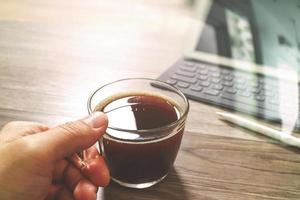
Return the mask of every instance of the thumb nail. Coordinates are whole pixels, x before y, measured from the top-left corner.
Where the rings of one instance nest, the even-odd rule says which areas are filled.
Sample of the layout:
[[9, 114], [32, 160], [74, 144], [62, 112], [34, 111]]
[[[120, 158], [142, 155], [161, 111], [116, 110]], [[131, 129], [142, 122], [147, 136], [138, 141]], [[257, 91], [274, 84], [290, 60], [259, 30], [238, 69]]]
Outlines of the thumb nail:
[[93, 128], [99, 128], [105, 125], [106, 123], [107, 125], [107, 118], [105, 114], [101, 112], [94, 112], [93, 114], [82, 120], [86, 123]]

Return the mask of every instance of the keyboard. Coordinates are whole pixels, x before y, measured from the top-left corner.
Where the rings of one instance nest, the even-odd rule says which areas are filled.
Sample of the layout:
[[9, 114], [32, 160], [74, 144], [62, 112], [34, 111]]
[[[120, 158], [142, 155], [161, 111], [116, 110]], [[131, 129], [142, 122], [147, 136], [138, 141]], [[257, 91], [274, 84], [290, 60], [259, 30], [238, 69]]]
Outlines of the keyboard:
[[[279, 114], [279, 108], [278, 79], [234, 69], [226, 66], [219, 66], [198, 61], [186, 60], [181, 59], [177, 62], [161, 75], [158, 79], [178, 88], [189, 98], [194, 100], [211, 104], [228, 109], [245, 113], [268, 120], [279, 123], [281, 122], [281, 118]], [[295, 128], [300, 128], [299, 123], [297, 123]]]

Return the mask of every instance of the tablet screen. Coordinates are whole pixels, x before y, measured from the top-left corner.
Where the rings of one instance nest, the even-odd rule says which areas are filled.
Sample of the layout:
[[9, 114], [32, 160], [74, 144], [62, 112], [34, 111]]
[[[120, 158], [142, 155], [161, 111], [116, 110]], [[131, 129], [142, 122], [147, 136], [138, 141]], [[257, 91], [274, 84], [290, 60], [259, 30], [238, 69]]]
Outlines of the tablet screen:
[[209, 9], [208, 15], [205, 20], [205, 24], [198, 39], [194, 51], [199, 52], [203, 52], [241, 61], [244, 61], [275, 68], [280, 65], [284, 65], [295, 70], [300, 71], [300, 0], [213, 0]]

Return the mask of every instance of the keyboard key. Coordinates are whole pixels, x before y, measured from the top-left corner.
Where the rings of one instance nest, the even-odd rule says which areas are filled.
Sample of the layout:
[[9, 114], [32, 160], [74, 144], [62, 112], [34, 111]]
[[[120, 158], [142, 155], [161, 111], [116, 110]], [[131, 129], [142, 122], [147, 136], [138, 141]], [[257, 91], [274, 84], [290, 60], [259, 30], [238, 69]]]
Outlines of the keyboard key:
[[222, 69], [221, 72], [221, 74], [226, 75], [227, 75], [231, 74], [231, 70], [227, 69]]
[[235, 71], [234, 73], [235, 77], [246, 80], [251, 80], [251, 76], [252, 77], [249, 73], [246, 73], [242, 71]]
[[225, 99], [233, 101], [232, 102], [232, 104], [235, 104], [235, 102], [238, 102], [254, 106], [253, 109], [257, 109], [256, 106], [256, 102], [253, 98], [249, 97], [238, 96], [234, 94], [222, 93], [221, 97]]
[[167, 83], [171, 85], [174, 85], [178, 82], [176, 80], [170, 79], [166, 81], [168, 82]]
[[220, 90], [222, 90], [224, 87], [220, 84], [215, 84], [217, 85], [213, 85], [213, 89]]
[[189, 72], [196, 73], [197, 69], [195, 68], [188, 67], [182, 66], [180, 66], [180, 70], [186, 71]]
[[265, 92], [267, 92], [263, 89], [262, 88], [258, 94], [259, 95], [265, 96]]
[[236, 80], [235, 78], [235, 83], [242, 85], [246, 84], [246, 80], [242, 78], [237, 78]]
[[266, 96], [270, 97], [274, 97], [275, 96], [274, 92], [272, 92], [268, 90], [266, 90], [265, 93]]
[[254, 83], [254, 81], [250, 81], [250, 87], [255, 88], [256, 88], [260, 85], [255, 81]]
[[196, 67], [197, 67], [201, 70], [207, 69], [207, 66], [203, 64], [197, 64]]
[[198, 92], [199, 92], [204, 88], [202, 87], [197, 85], [193, 85], [190, 89], [193, 91]]
[[200, 70], [199, 74], [202, 75], [208, 75], [208, 70], [206, 69], [202, 69], [204, 70]]
[[210, 82], [206, 81], [199, 81], [198, 85], [205, 87], [208, 87], [210, 84]]
[[221, 74], [219, 72], [215, 72], [211, 74], [211, 77], [216, 78], [221, 78]]
[[265, 84], [264, 87], [266, 90], [274, 91], [272, 90], [276, 89], [276, 86], [269, 84]]
[[237, 93], [239, 94], [238, 95], [245, 97], [251, 97], [251, 93], [247, 91], [241, 91]]
[[261, 89], [260, 87], [253, 87], [249, 89], [249, 91], [256, 94], [260, 93]]
[[197, 78], [204, 81], [208, 79], [208, 76], [204, 75], [199, 75]]
[[233, 101], [232, 103], [233, 105], [236, 98], [237, 98], [235, 94], [223, 93], [221, 95], [222, 98], [227, 99]]
[[193, 78], [195, 77], [195, 73], [190, 72], [181, 70], [179, 70], [175, 72], [176, 74], [188, 77]]
[[257, 83], [257, 76], [255, 74], [251, 74], [249, 80], [247, 80], [251, 83], [254, 82], [252, 83]]
[[257, 100], [252, 97], [244, 97], [230, 94], [226, 93], [222, 93], [220, 96], [222, 97], [220, 98], [226, 99], [231, 101], [231, 105], [232, 104], [240, 108], [240, 109], [242, 108], [236, 105], [240, 103], [243, 104], [246, 106], [250, 106], [249, 108], [253, 109], [251, 110], [255, 112], [256, 112], [260, 110], [261, 111], [265, 114], [267, 112], [273, 111], [272, 112], [276, 111], [277, 106], [272, 105], [268, 104], [267, 108], [265, 104], [266, 103], [258, 103]]
[[209, 89], [205, 89], [204, 92], [204, 93], [208, 95], [217, 96], [221, 94], [220, 91], [216, 90]]
[[229, 81], [225, 81], [221, 83], [225, 86], [231, 87], [232, 85], [233, 87], [233, 82]]
[[181, 88], [187, 88], [191, 85], [189, 83], [183, 82], [178, 82], [177, 86]]
[[195, 68], [195, 66], [196, 64], [192, 62], [186, 62], [186, 61], [182, 63], [182, 67], [183, 66], [191, 68]]
[[221, 80], [222, 79], [216, 78], [212, 78], [211, 81], [213, 83], [219, 83]]
[[223, 76], [224, 80], [231, 81], [233, 80], [234, 76], [235, 75], [225, 75], [227, 76]]
[[235, 87], [237, 90], [245, 90], [247, 88], [246, 85], [244, 85], [236, 84]]
[[210, 75], [215, 78], [219, 78], [221, 76], [220, 72], [214, 72]]
[[182, 81], [187, 83], [194, 84], [198, 81], [197, 80], [196, 78], [191, 78], [175, 74], [174, 74], [170, 77], [173, 79], [174, 79], [178, 81]]
[[275, 105], [279, 105], [279, 103], [278, 99], [272, 98], [268, 100], [269, 103]]
[[239, 71], [235, 71], [233, 72], [236, 78], [243, 78], [248, 75], [244, 73], [246, 72]]
[[255, 96], [255, 99], [259, 101], [264, 101], [265, 100], [265, 96], [260, 95], [256, 95], [258, 96]]
[[236, 94], [237, 92], [237, 90], [232, 87], [231, 88], [227, 88], [225, 91], [228, 93], [232, 94]]
[[218, 72], [219, 70], [219, 68], [214, 66], [210, 66], [209, 69], [211, 72]]

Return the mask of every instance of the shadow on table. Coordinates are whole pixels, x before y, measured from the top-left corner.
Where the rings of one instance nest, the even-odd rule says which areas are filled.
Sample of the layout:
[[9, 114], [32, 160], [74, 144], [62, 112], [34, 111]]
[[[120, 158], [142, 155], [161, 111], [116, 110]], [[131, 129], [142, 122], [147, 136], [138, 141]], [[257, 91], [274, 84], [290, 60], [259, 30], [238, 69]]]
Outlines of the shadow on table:
[[98, 191], [98, 196], [97, 200], [117, 200], [115, 199], [122, 200], [142, 200], [140, 199], [147, 200], [165, 199], [180, 200], [188, 200], [188, 196], [183, 184], [178, 174], [174, 168], [172, 168], [169, 173], [167, 177], [161, 182], [149, 188], [143, 189], [134, 189], [123, 187], [117, 184], [112, 181], [108, 187], [99, 192]]

